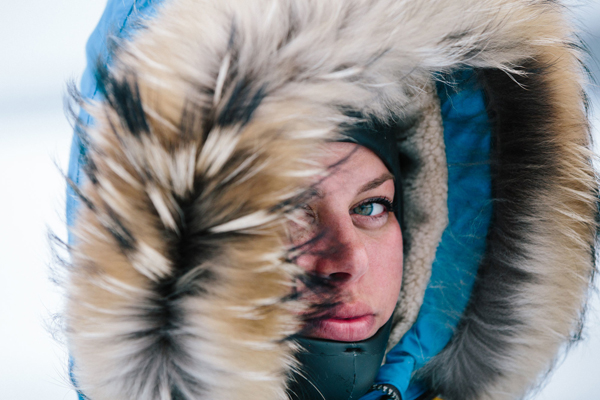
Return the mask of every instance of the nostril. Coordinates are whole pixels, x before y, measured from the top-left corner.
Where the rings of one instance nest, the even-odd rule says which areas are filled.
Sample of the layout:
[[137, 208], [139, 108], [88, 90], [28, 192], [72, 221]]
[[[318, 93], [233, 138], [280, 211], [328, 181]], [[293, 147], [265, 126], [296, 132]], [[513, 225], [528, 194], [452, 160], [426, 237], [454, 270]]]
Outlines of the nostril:
[[343, 272], [337, 272], [329, 275], [330, 280], [333, 282], [344, 282], [350, 279], [351, 278], [351, 274]]

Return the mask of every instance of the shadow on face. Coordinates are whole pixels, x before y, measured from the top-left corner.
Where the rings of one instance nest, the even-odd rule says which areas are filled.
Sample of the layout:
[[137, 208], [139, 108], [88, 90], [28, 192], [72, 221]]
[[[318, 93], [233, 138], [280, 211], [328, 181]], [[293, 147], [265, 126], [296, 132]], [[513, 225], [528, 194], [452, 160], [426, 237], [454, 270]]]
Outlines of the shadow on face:
[[322, 290], [313, 292], [303, 298], [311, 304], [311, 311], [303, 316], [306, 320], [305, 336], [340, 341], [360, 341], [371, 337], [391, 317], [399, 295], [402, 278], [402, 234], [393, 210], [395, 190], [394, 178], [383, 163], [373, 152], [357, 144], [336, 142], [327, 145], [327, 153], [322, 162], [330, 167], [331, 174], [316, 184], [314, 194], [290, 223], [288, 228], [290, 241], [300, 254], [295, 262], [306, 271], [309, 278], [321, 284]]

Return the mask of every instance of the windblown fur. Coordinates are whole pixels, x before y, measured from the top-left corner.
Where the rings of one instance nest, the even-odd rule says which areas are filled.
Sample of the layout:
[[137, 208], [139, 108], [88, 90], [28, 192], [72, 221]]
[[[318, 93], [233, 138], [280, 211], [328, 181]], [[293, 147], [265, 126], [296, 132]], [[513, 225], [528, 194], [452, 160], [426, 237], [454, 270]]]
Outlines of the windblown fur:
[[[73, 231], [75, 238], [67, 313], [69, 342], [76, 365], [74, 373], [81, 390], [91, 399], [284, 399], [286, 375], [293, 366], [293, 346], [287, 338], [301, 328], [294, 312], [303, 305], [291, 297], [291, 282], [300, 274], [285, 251], [283, 225], [306, 193], [307, 183], [325, 169], [316, 162], [322, 143], [338, 137], [354, 113], [386, 121], [417, 119], [431, 104], [422, 93], [439, 74], [466, 67], [476, 68], [487, 93], [494, 130], [494, 217], [486, 256], [469, 306], [451, 343], [419, 373], [448, 400], [519, 399], [551, 364], [558, 349], [576, 329], [593, 266], [596, 191], [581, 86], [581, 68], [559, 5], [541, 0], [418, 1], [398, 0], [167, 0], [132, 40], [118, 42], [109, 68], [98, 73], [106, 101], [85, 106], [96, 121], [83, 136], [88, 148], [87, 182], [78, 189], [82, 204]], [[403, 293], [407, 299], [422, 296], [424, 282]], [[417, 309], [402, 310], [413, 319]]]

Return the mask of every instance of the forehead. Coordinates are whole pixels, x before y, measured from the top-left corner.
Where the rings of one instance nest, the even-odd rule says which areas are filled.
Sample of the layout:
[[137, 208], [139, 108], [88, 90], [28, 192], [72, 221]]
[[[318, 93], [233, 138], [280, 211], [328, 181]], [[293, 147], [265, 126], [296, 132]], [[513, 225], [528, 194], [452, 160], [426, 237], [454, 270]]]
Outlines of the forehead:
[[383, 186], [390, 186], [393, 191], [393, 185], [392, 176], [382, 161], [377, 155], [367, 148], [353, 143], [336, 142], [327, 144], [326, 151], [322, 161], [323, 165], [328, 168], [328, 175], [324, 180], [319, 183], [317, 190], [317, 197], [321, 197], [333, 194], [339, 194], [344, 193], [350, 196], [357, 194], [362, 191], [366, 191], [369, 187], [369, 183], [374, 183], [374, 186], [380, 186], [382, 181], [391, 180]]

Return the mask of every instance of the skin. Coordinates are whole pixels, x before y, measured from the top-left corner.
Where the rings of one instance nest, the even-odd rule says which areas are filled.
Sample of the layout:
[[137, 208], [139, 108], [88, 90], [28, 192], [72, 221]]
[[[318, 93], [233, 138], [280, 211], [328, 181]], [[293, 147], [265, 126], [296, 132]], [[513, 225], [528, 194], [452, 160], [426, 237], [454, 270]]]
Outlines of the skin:
[[[372, 336], [386, 323], [393, 313], [400, 291], [402, 279], [402, 235], [399, 224], [391, 208], [395, 192], [393, 177], [380, 159], [367, 148], [351, 143], [332, 143], [327, 145], [330, 151], [323, 161], [326, 165], [333, 165], [342, 161], [332, 174], [317, 185], [317, 194], [306, 204], [301, 221], [292, 224], [290, 231], [292, 243], [296, 245], [303, 243], [320, 233], [320, 239], [297, 259], [297, 264], [306, 270], [326, 279], [334, 285], [339, 303], [325, 318], [318, 318], [309, 323], [307, 336], [344, 342], [365, 340]], [[311, 302], [319, 302], [313, 298]]]

